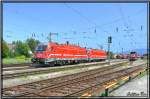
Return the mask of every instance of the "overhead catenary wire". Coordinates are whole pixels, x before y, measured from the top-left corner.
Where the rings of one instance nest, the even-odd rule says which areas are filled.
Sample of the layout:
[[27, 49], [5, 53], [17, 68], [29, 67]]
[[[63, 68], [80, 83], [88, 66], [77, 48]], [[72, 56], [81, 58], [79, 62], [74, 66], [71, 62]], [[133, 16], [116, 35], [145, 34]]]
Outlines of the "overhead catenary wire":
[[89, 23], [87, 24], [94, 26], [92, 27], [94, 30], [95, 27], [100, 29], [100, 30], [104, 32], [103, 28], [95, 23], [95, 22], [90, 19], [77, 10], [66, 3], [64, 3], [65, 6], [70, 9], [77, 14], [84, 20], [87, 22]]
[[[69, 8], [73, 10], [73, 11], [79, 15], [85, 20], [89, 23], [96, 25], [92, 28], [94, 28], [96, 26], [97, 28], [98, 25], [93, 22], [94, 21], [88, 20], [90, 19], [86, 17], [77, 10], [70, 6], [66, 4], [65, 5]], [[122, 17], [125, 18], [124, 14], [121, 8], [120, 10]], [[127, 22], [124, 22], [124, 24], [126, 27], [127, 29], [128, 27], [128, 26]], [[116, 29], [118, 33], [118, 26]], [[130, 29], [130, 31], [133, 31], [133, 29]], [[129, 32], [129, 29], [126, 31]], [[93, 32], [96, 33], [96, 31]], [[104, 30], [103, 32], [105, 32]], [[124, 20], [125, 19], [123, 19], [123, 20]], [[116, 21], [116, 20], [115, 19], [115, 21]], [[118, 20], [117, 19], [117, 21], [118, 21]], [[95, 28], [95, 30], [96, 30], [96, 29]]]
[[[122, 16], [124, 24], [124, 27], [125, 25], [127, 29], [126, 33], [128, 33], [127, 37], [130, 37], [131, 43], [130, 42], [131, 48], [132, 50], [134, 47], [134, 50], [137, 46], [136, 39], [134, 39], [133, 31], [136, 31], [133, 29], [132, 28], [131, 20], [129, 20], [129, 17], [127, 18], [125, 18], [125, 16], [120, 6], [120, 10], [119, 8], [120, 13]], [[142, 29], [142, 24], [141, 26], [141, 31]], [[126, 21], [127, 21], [129, 22], [127, 23]], [[129, 26], [130, 28], [131, 29], [128, 28]], [[130, 22], [130, 27], [129, 25]], [[129, 32], [131, 32], [132, 30], [132, 33]], [[126, 20], [124, 19], [128, 19]], [[137, 29], [137, 31], [138, 31], [138, 30]], [[133, 43], [132, 44], [132, 42], [133, 42]]]
[[[94, 26], [90, 28], [94, 30], [95, 29], [96, 31], [97, 32], [93, 31], [96, 33], [98, 33], [98, 29], [99, 29], [104, 32], [101, 28], [102, 25], [101, 25], [94, 24], [96, 23], [90, 20], [92, 19], [90, 19], [84, 15], [79, 11], [75, 9], [76, 10], [76, 14], [77, 12], [79, 16], [80, 14], [80, 18], [81, 17], [88, 22], [88, 23], [93, 25]], [[117, 19], [113, 21], [111, 22], [113, 23], [109, 22], [111, 23], [107, 22], [109, 23], [103, 24], [103, 25], [107, 25], [105, 26], [110, 25], [110, 23], [112, 24], [115, 24], [115, 22], [117, 22], [121, 20], [121, 18], [119, 19]], [[120, 32], [119, 25], [118, 27], [118, 28]], [[96, 26], [100, 26], [100, 28], [98, 27]], [[80, 33], [78, 32], [74, 34]], [[86, 33], [88, 33], [87, 30]], [[30, 16], [29, 14], [28, 16]], [[72, 7], [71, 6], [71, 8], [72, 8]], [[141, 11], [142, 11], [142, 10], [141, 9]], [[42, 21], [43, 21], [43, 20], [42, 19]], [[95, 27], [96, 27], [97, 28], [95, 28]], [[74, 32], [73, 31], [73, 33], [74, 33]], [[34, 35], [34, 37], [35, 37], [35, 36]], [[133, 40], [134, 40], [134, 39], [133, 38]]]

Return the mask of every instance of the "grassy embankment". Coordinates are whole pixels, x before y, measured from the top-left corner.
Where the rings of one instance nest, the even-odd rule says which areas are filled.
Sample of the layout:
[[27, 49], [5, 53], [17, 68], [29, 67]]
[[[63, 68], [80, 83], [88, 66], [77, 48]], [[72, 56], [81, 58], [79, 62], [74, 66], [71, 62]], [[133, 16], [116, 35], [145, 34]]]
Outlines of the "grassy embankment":
[[30, 63], [31, 62], [31, 58], [27, 58], [23, 56], [17, 56], [19, 57], [11, 58], [6, 58], [2, 59], [3, 64], [12, 64], [25, 63]]

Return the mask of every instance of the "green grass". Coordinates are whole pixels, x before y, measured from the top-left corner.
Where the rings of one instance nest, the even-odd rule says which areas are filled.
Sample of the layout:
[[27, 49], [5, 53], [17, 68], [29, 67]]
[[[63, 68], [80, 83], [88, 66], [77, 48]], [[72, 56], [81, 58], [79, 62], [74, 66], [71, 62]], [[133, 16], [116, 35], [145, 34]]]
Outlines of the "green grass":
[[140, 78], [148, 74], [148, 73], [149, 72], [146, 71], [142, 72], [139, 76], [138, 74], [138, 78]]
[[3, 60], [2, 58], [3, 64], [14, 64], [23, 63], [27, 63], [31, 62], [31, 58], [4, 58]]

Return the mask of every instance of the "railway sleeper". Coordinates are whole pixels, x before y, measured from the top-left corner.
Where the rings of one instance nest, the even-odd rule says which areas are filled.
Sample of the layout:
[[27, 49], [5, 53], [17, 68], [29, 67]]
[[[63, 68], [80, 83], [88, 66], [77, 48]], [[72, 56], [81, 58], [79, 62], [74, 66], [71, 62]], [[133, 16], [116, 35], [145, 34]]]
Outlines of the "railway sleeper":
[[70, 90], [72, 94], [73, 93], [76, 92], [82, 89], [79, 88], [77, 87], [73, 87], [66, 89], [66, 88], [63, 90]]
[[[128, 72], [130, 71], [136, 70], [134, 69], [131, 70], [128, 70]], [[124, 72], [123, 74], [127, 73], [127, 72]], [[109, 76], [107, 75], [106, 77], [109, 77], [110, 75]], [[119, 74], [118, 72], [117, 75]], [[115, 75], [114, 77], [116, 77]], [[112, 78], [113, 78], [113, 77], [112, 76]]]
[[71, 90], [69, 90], [59, 89], [57, 92], [63, 93], [65, 95], [71, 94], [72, 93]]
[[[68, 94], [69, 91], [67, 91], [66, 92], [64, 90], [60, 90], [60, 89], [58, 90], [49, 91], [47, 90], [47, 91], [43, 93], [43, 92], [39, 93], [40, 96], [52, 96], [52, 95], [56, 96], [56, 95], [65, 96], [66, 94]], [[46, 93], [47, 93], [47, 94]], [[45, 94], [46, 94], [46, 95]]]
[[36, 95], [36, 97], [40, 95], [36, 94], [30, 93], [32, 94], [27, 94], [26, 97], [35, 97]]
[[6, 91], [4, 94], [8, 96], [12, 96], [17, 97], [15, 96], [20, 96], [25, 93], [23, 92], [18, 91], [20, 92], [17, 91]]

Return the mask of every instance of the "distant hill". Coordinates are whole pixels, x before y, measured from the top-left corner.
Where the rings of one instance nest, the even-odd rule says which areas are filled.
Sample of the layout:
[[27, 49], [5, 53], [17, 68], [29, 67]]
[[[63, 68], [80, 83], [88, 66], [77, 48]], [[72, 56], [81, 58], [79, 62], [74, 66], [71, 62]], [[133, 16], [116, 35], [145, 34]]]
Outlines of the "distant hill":
[[[144, 55], [143, 54], [147, 53], [147, 49], [134, 49], [136, 50], [131, 50], [136, 52], [140, 55]], [[128, 54], [131, 52], [129, 51], [125, 51], [122, 53]]]

